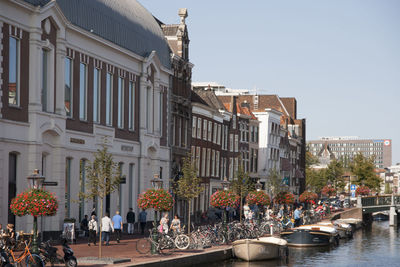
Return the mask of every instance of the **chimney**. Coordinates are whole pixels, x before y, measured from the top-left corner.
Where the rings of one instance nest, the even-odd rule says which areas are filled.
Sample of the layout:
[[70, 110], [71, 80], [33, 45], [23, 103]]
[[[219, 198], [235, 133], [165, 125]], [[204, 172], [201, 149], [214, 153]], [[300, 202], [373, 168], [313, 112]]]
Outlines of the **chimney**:
[[180, 8], [178, 12], [178, 16], [179, 15], [181, 20], [180, 23], [182, 25], [186, 24], [185, 23], [185, 20], [188, 16], [187, 8]]

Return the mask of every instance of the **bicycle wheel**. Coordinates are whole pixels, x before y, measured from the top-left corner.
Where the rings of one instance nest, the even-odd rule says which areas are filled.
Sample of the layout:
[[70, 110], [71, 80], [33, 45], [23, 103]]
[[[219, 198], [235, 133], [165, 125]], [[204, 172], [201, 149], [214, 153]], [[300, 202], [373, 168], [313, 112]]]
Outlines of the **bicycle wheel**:
[[27, 267], [44, 267], [45, 265], [42, 259], [39, 255], [35, 254], [30, 254], [26, 259], [26, 263]]
[[183, 250], [188, 248], [190, 244], [190, 241], [188, 236], [183, 234], [179, 234], [175, 239], [175, 246], [179, 249]]
[[220, 232], [218, 232], [216, 236], [216, 241], [217, 245], [222, 245], [226, 243], [226, 239], [224, 233]]
[[136, 244], [136, 250], [141, 254], [146, 254], [150, 252], [151, 246], [151, 242], [148, 238], [145, 238], [138, 240]]
[[76, 267], [78, 266], [77, 261], [77, 260], [73, 255], [72, 257], [65, 261], [65, 266], [68, 267]]

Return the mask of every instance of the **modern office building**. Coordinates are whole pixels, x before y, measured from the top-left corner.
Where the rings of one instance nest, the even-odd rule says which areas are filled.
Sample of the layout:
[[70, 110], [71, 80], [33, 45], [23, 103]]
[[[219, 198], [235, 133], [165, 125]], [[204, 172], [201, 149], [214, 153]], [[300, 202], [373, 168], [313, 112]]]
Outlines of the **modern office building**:
[[358, 152], [362, 154], [366, 157], [374, 157], [374, 161], [376, 168], [385, 168], [392, 165], [392, 139], [364, 139], [353, 136], [344, 137], [323, 137], [318, 140], [312, 140], [307, 142], [309, 151], [315, 156], [320, 156], [320, 154], [327, 149], [329, 151], [334, 155], [336, 159], [341, 160], [346, 166], [350, 161]]

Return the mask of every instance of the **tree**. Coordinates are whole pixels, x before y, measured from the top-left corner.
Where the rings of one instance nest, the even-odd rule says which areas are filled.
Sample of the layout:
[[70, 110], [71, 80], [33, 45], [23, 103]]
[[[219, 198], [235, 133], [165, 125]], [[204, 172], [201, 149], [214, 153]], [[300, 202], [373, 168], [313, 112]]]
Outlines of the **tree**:
[[313, 156], [311, 152], [307, 151], [306, 154], [306, 168], [310, 168], [311, 166], [319, 163], [319, 161], [317, 157]]
[[374, 162], [374, 158], [373, 157], [369, 157], [369, 158], [363, 156], [363, 154], [359, 153], [353, 158], [353, 160], [350, 164], [350, 169], [351, 173], [357, 177], [357, 179], [355, 183], [358, 185], [365, 185], [374, 190], [378, 192], [380, 191], [380, 185], [381, 181], [380, 179], [376, 174], [374, 170], [375, 168]]
[[94, 154], [94, 158], [93, 162], [89, 162], [86, 167], [86, 183], [85, 192], [81, 192], [79, 195], [80, 199], [94, 199], [97, 197], [98, 201], [100, 201], [100, 231], [99, 254], [99, 258], [103, 257], [102, 256], [102, 250], [101, 241], [102, 237], [101, 226], [101, 219], [103, 216], [103, 206], [104, 198], [119, 189], [121, 175], [120, 170], [118, 163], [113, 161], [113, 157], [111, 153], [108, 153], [108, 149], [104, 143], [101, 149], [98, 149]]
[[250, 178], [248, 174], [244, 172], [243, 168], [241, 164], [239, 164], [237, 173], [236, 178], [234, 178], [231, 185], [232, 189], [236, 194], [240, 196], [240, 223], [242, 219], [242, 213], [243, 199], [250, 191], [254, 190], [254, 185]]
[[268, 184], [271, 189], [272, 193], [272, 194], [274, 197], [281, 192], [285, 190], [286, 189], [282, 187], [282, 178], [279, 172], [274, 168], [275, 169], [271, 169], [268, 176]]
[[191, 203], [192, 199], [199, 196], [199, 194], [205, 189], [201, 185], [201, 179], [197, 177], [197, 171], [195, 165], [191, 161], [190, 155], [186, 156], [188, 157], [183, 158], [183, 166], [182, 171], [183, 175], [178, 181], [174, 182], [173, 187], [174, 193], [180, 198], [188, 202], [188, 232], [190, 235], [190, 223]]
[[331, 183], [334, 187], [340, 191], [344, 189], [346, 183], [345, 182], [343, 177], [344, 171], [344, 170], [343, 166], [341, 162], [334, 159], [329, 164], [326, 170], [326, 177], [327, 181]]
[[306, 184], [309, 189], [317, 193], [320, 193], [322, 189], [327, 183], [326, 169], [321, 169], [317, 170], [309, 168], [307, 169], [306, 170]]

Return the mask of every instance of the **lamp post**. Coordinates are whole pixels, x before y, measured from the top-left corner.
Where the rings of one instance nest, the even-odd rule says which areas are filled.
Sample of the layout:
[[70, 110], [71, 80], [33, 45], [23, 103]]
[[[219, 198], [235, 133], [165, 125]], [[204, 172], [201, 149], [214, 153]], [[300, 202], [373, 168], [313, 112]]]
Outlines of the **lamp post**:
[[[227, 180], [227, 177], [224, 177], [224, 179], [221, 183], [222, 186], [224, 191], [228, 191], [231, 183]], [[226, 230], [226, 228], [227, 212], [226, 207], [225, 208], [223, 212], [223, 225]]]
[[[154, 174], [153, 178], [151, 181], [153, 188], [157, 190], [163, 188], [163, 181], [159, 178], [159, 174]], [[154, 227], [151, 233], [152, 233], [152, 239], [156, 242], [158, 241], [157, 224], [157, 212], [158, 211], [154, 210]], [[157, 254], [157, 250], [155, 246], [154, 242], [152, 242], [151, 247], [151, 254]]]
[[[43, 183], [45, 179], [45, 177], [39, 174], [39, 170], [37, 169], [35, 169], [32, 175], [28, 176], [27, 178], [31, 189], [37, 190], [41, 190], [42, 188]], [[37, 254], [38, 252], [37, 230], [37, 216], [32, 216], [34, 217], [33, 226], [33, 232], [32, 249], [32, 253], [33, 253]]]
[[[261, 191], [262, 187], [262, 183], [261, 185], [260, 180], [259, 178], [256, 184], [255, 183], [255, 188], [257, 192]], [[259, 216], [257, 216], [260, 222], [261, 219], [261, 216], [260, 207], [258, 207], [258, 213], [257, 215]]]

